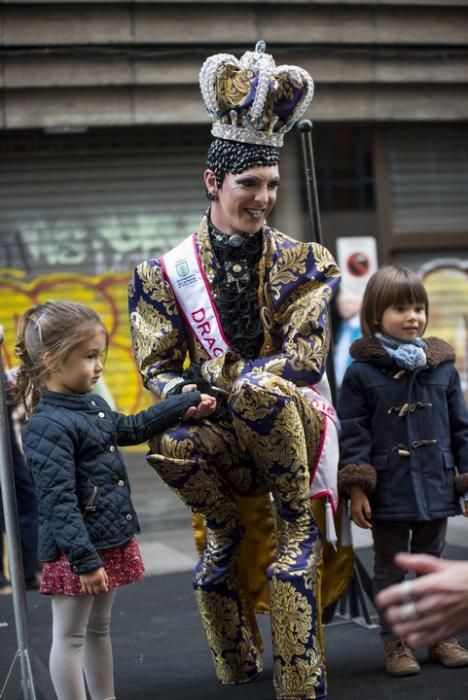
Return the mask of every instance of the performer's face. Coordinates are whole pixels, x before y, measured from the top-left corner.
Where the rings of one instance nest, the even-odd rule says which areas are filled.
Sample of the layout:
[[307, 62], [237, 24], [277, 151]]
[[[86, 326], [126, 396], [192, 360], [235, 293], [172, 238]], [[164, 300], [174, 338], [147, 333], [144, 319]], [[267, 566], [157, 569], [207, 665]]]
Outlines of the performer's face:
[[211, 204], [211, 219], [214, 226], [226, 234], [239, 233], [255, 233], [263, 226], [276, 201], [279, 179], [279, 171], [278, 166], [255, 166], [239, 174], [226, 173], [221, 188], [216, 187], [216, 180], [213, 172], [209, 170], [205, 171], [205, 182], [209, 191], [216, 195], [217, 199]]

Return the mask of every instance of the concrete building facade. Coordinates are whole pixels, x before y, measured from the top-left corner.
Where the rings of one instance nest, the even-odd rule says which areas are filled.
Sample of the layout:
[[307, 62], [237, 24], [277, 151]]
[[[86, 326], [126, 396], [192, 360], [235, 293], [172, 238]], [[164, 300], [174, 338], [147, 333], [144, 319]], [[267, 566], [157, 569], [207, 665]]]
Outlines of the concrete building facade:
[[[6, 310], [7, 354], [10, 350], [17, 317], [28, 304], [48, 296], [72, 296], [96, 305], [111, 326], [115, 367], [110, 373], [119, 406], [130, 411], [144, 402], [133, 368], [125, 312], [125, 285], [135, 262], [164, 251], [194, 228], [206, 202], [201, 176], [209, 137], [209, 122], [198, 89], [198, 71], [206, 56], [221, 51], [239, 55], [263, 39], [277, 62], [303, 65], [314, 78], [317, 93], [306, 115], [314, 122], [313, 139], [324, 242], [335, 252], [337, 237], [375, 236], [380, 262], [396, 261], [438, 275], [433, 291], [441, 308], [448, 278], [455, 291], [446, 335], [466, 352], [466, 258], [468, 230], [468, 1], [462, 0], [358, 0], [220, 1], [190, 2], [185, 0], [116, 2], [105, 1], [21, 2], [10, 0], [0, 5], [0, 218], [2, 307]], [[309, 239], [310, 230], [299, 134], [291, 132], [281, 155], [282, 186], [272, 223], [294, 237]], [[117, 382], [123, 368], [132, 378], [130, 382]]]

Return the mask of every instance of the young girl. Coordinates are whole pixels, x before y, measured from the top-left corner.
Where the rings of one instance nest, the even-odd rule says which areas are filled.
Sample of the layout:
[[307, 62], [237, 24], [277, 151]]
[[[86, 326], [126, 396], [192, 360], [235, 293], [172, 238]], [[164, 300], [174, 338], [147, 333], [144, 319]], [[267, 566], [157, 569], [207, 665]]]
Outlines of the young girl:
[[[454, 366], [454, 351], [445, 341], [435, 338], [421, 339], [427, 325], [428, 299], [423, 283], [415, 273], [405, 268], [390, 266], [378, 270], [370, 279], [364, 295], [361, 311], [361, 325], [364, 337], [352, 344], [351, 353], [354, 361], [345, 374], [339, 397], [338, 412], [342, 427], [339, 481], [341, 492], [351, 497], [351, 518], [359, 527], [372, 529], [374, 548], [374, 594], [404, 579], [404, 574], [394, 562], [396, 552], [407, 551], [443, 556], [448, 517], [461, 513], [459, 498], [468, 490], [468, 417], [457, 372]], [[393, 634], [383, 615], [379, 612], [386, 670], [390, 675], [415, 675], [421, 669], [410, 648]], [[468, 651], [462, 648], [456, 639], [450, 638], [433, 645], [429, 649], [431, 659], [449, 667], [468, 666]], [[408, 613], [415, 614], [412, 605]]]
[[86, 700], [84, 676], [92, 700], [115, 700], [111, 643], [109, 633], [110, 617], [116, 587], [142, 579], [143, 566], [135, 536], [139, 529], [138, 520], [130, 498], [130, 488], [125, 466], [117, 445], [139, 444], [181, 420], [203, 417], [213, 412], [216, 401], [196, 391], [171, 397], [134, 416], [128, 416], [112, 411], [104, 399], [92, 392], [102, 372], [108, 345], [108, 334], [97, 314], [84, 306], [69, 302], [48, 302], [29, 309], [20, 322], [16, 350], [21, 363], [18, 379], [18, 391], [33, 412], [23, 431], [24, 450], [32, 472], [39, 503], [39, 557], [44, 562], [40, 591], [52, 597], [53, 639], [50, 657], [51, 677], [59, 700]]

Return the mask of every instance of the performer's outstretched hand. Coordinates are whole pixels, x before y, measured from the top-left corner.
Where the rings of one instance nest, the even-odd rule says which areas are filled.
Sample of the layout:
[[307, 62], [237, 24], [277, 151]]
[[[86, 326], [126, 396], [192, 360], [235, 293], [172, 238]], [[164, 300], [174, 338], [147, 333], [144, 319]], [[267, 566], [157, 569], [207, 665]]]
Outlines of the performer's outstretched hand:
[[[183, 420], [198, 419], [204, 418], [214, 413], [216, 409], [216, 399], [210, 395], [202, 393], [201, 395], [201, 399], [198, 405], [189, 407], [183, 416]], [[197, 384], [188, 384], [183, 387], [182, 392], [184, 393], [197, 390]]]

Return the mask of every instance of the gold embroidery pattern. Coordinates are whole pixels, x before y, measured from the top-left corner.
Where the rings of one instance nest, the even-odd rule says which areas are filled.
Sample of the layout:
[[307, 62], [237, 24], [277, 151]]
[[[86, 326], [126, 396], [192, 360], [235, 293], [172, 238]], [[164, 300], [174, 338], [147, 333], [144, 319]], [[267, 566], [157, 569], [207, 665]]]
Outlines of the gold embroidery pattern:
[[217, 81], [215, 86], [216, 98], [220, 109], [224, 111], [242, 105], [242, 103], [249, 94], [254, 74], [251, 70], [241, 69], [234, 65], [224, 64], [221, 76]]
[[309, 250], [306, 245], [297, 243], [296, 246], [282, 250], [278, 263], [278, 267], [270, 276], [270, 282], [272, 293], [272, 298], [277, 301], [280, 298], [283, 286], [287, 284], [296, 283], [299, 278], [306, 272], [306, 261]]
[[155, 265], [145, 261], [138, 266], [135, 273], [137, 274], [142, 283], [142, 288], [144, 293], [149, 295], [153, 291], [155, 287], [163, 284], [163, 280], [160, 268], [156, 267]]
[[317, 538], [313, 544], [312, 549], [311, 556], [305, 571], [304, 574], [304, 582], [305, 588], [312, 591], [314, 598], [316, 598], [317, 590], [317, 568], [319, 565], [321, 559], [323, 546], [322, 540], [319, 534], [318, 534]]
[[[317, 689], [324, 681], [324, 676], [323, 667], [321, 661], [321, 652], [315, 650], [318, 646], [316, 635], [313, 636], [314, 649], [309, 649], [304, 659], [297, 660], [294, 664], [286, 663], [283, 665], [279, 662], [274, 663], [274, 675], [273, 679], [276, 692], [276, 696], [277, 700], [290, 700], [294, 698], [299, 698], [302, 700], [315, 700], [317, 697]], [[320, 697], [324, 696], [320, 691]]]
[[333, 258], [328, 250], [320, 244], [313, 242], [312, 245], [313, 254], [316, 262], [315, 263], [318, 271], [326, 273], [328, 277], [338, 278], [340, 277], [340, 273]]
[[262, 393], [260, 402], [258, 392], [255, 392], [248, 377], [237, 381], [233, 386], [230, 398], [231, 404], [236, 407], [236, 411], [241, 415], [243, 420], [253, 422], [262, 420], [266, 417], [271, 414], [273, 408], [277, 401], [276, 396], [269, 396], [266, 391]]
[[[239, 618], [237, 606], [235, 601], [219, 594], [216, 592], [207, 592], [202, 594], [199, 589], [195, 593], [202, 616], [204, 622], [213, 618], [219, 621], [218, 625], [214, 627], [207, 625], [208, 631], [207, 630], [208, 641], [212, 649], [214, 654], [219, 655], [226, 646], [234, 646], [239, 626]], [[230, 643], [226, 644], [226, 640], [230, 640]]]
[[[135, 272], [142, 284], [142, 290], [150, 299], [162, 305], [164, 312], [168, 316], [172, 316], [177, 313], [177, 309], [174, 296], [170, 287], [164, 279], [160, 265], [151, 264], [146, 261], [137, 267]], [[134, 288], [131, 285], [130, 291]]]
[[317, 687], [323, 680], [323, 669], [322, 656], [317, 636], [314, 634], [313, 625], [315, 618], [315, 611], [305, 596], [301, 594], [291, 582], [273, 578], [270, 583], [270, 590], [274, 663], [274, 682], [277, 698], [288, 699], [292, 698], [311, 699], [316, 698]]
[[277, 75], [276, 77], [278, 86], [275, 92], [276, 100], [283, 99], [290, 101], [294, 98], [294, 88], [301, 89], [302, 85], [298, 80], [294, 80], [294, 77], [286, 72]]
[[[158, 436], [152, 440], [150, 444], [152, 449], [154, 443], [154, 449], [162, 451], [163, 454], [171, 458], [171, 461], [188, 460], [193, 457], [193, 441], [187, 437], [185, 439], [173, 437], [172, 433], [166, 432], [160, 438], [160, 447], [158, 447]], [[176, 474], [174, 478], [178, 478]]]
[[[194, 582], [202, 588], [207, 582], [218, 585], [222, 582], [230, 589], [234, 590], [232, 575], [237, 559], [237, 547], [242, 535], [242, 528], [237, 518], [228, 522], [224, 528], [221, 524], [215, 528], [208, 528], [206, 542], [202, 557], [194, 573]], [[233, 592], [231, 597], [238, 598]], [[218, 515], [219, 521], [223, 517]]]
[[281, 649], [281, 657], [289, 663], [293, 656], [301, 656], [305, 654], [311, 629], [313, 611], [306, 598], [299, 594], [291, 582], [273, 578], [270, 584], [272, 623], [273, 646], [275, 650]]
[[281, 376], [284, 372], [288, 359], [286, 356], [278, 356], [271, 360], [265, 362], [265, 370], [266, 372]]
[[[218, 678], [224, 683], [240, 683], [249, 681], [261, 671], [261, 663], [241, 600], [238, 593], [234, 575], [238, 545], [242, 535], [242, 530], [235, 502], [228, 497], [223, 499], [219, 496], [225, 490], [218, 473], [199, 457], [197, 461], [186, 458], [194, 454], [196, 431], [192, 428], [189, 433], [193, 439], [178, 440], [168, 435], [161, 437], [159, 443], [171, 455], [184, 455], [185, 459], [153, 454], [148, 458], [160, 475], [178, 496], [196, 512], [200, 510], [205, 516], [210, 526], [207, 530], [207, 541], [201, 559], [194, 573], [195, 593], [205, 631], [212, 651]], [[216, 441], [220, 450], [219, 439], [213, 426], [204, 425], [203, 444], [207, 450]]]
[[305, 514], [289, 521], [279, 518], [279, 541], [277, 558], [271, 565], [269, 571], [270, 575], [277, 575], [281, 573], [306, 576], [307, 582], [305, 587], [315, 591], [315, 573], [321, 554], [322, 546], [321, 539], [315, 524], [311, 506], [309, 505]]
[[249, 682], [262, 671], [262, 664], [256, 648], [246, 619], [239, 617], [238, 601], [228, 596], [218, 592], [195, 589], [195, 596], [207, 638], [213, 657], [218, 678], [224, 684]]
[[149, 362], [154, 354], [153, 348], [156, 340], [158, 355], [164, 354], [172, 348], [177, 338], [177, 332], [169, 320], [154, 307], [149, 304], [141, 298], [136, 308], [138, 313], [132, 315], [132, 331], [136, 360], [140, 368]]

